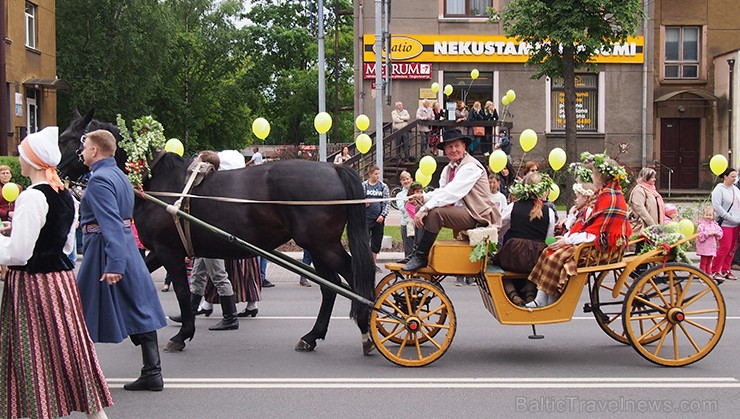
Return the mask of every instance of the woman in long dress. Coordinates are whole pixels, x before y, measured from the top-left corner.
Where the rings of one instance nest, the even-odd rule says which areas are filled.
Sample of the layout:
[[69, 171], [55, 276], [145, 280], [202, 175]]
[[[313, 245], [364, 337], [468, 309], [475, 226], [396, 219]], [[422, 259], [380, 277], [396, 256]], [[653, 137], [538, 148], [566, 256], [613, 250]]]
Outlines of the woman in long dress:
[[78, 205], [56, 176], [55, 167], [62, 157], [58, 147], [58, 128], [50, 127], [25, 138], [19, 147], [22, 174], [31, 178], [32, 185], [17, 199], [13, 223], [4, 223], [0, 231], [0, 263], [9, 265], [0, 312], [0, 402], [0, 417], [11, 418], [22, 417], [51, 418], [69, 415], [73, 411], [86, 412], [89, 417], [106, 418], [103, 407], [112, 406], [113, 401], [98, 361], [93, 343], [89, 336], [81, 306], [73, 267], [66, 255], [73, 250]]

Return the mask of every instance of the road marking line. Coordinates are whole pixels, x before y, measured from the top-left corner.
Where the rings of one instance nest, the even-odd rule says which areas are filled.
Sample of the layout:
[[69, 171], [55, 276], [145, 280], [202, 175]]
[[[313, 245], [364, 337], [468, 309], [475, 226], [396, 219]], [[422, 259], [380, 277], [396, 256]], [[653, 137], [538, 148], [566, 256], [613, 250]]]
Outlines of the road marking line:
[[[357, 378], [346, 378], [167, 378], [164, 382], [171, 383], [309, 383], [448, 383], [548, 383], [553, 382], [574, 383], [630, 383], [635, 382], [658, 383], [683, 383], [690, 382], [713, 383], [740, 383], [735, 377], [660, 377], [656, 378], [624, 377], [563, 377], [541, 378], [517, 378], [513, 377], [489, 378]], [[127, 382], [135, 378], [108, 378], [108, 382]]]

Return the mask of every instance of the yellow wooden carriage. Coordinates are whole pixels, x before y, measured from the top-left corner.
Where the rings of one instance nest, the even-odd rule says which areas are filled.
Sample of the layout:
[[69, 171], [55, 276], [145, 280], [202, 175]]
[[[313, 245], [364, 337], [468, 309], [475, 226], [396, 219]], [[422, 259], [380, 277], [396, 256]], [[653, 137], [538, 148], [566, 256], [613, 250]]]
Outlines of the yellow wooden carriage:
[[[575, 255], [578, 265], [577, 274], [570, 279], [562, 295], [555, 303], [545, 307], [533, 309], [518, 306], [511, 302], [504, 291], [502, 278], [521, 278], [526, 276], [507, 272], [484, 261], [472, 262], [468, 259], [472, 248], [466, 241], [439, 241], [432, 247], [428, 266], [413, 273], [403, 271], [400, 263], [390, 263], [385, 265], [391, 272], [377, 284], [375, 306], [371, 317], [371, 331], [378, 350], [390, 361], [403, 366], [424, 366], [440, 358], [449, 348], [456, 331], [456, 317], [452, 302], [443, 290], [441, 282], [446, 276], [475, 277], [484, 305], [500, 323], [510, 325], [534, 325], [571, 321], [583, 289], [587, 284], [590, 302], [582, 309], [593, 314], [599, 326], [614, 340], [632, 346], [641, 356], [654, 363], [665, 366], [684, 366], [702, 359], [717, 345], [725, 326], [725, 303], [718, 287], [709, 275], [692, 265], [675, 262], [672, 251], [655, 250], [642, 254], [625, 254], [626, 247], [610, 252], [602, 252], [590, 243], [577, 246]], [[694, 238], [690, 237], [672, 247]]]

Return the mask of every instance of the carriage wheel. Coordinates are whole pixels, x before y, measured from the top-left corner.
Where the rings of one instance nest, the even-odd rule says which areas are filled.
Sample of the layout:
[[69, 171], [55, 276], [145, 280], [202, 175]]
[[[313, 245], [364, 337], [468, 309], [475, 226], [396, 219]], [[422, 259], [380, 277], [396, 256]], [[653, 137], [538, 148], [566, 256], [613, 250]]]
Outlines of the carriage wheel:
[[[663, 267], [657, 267], [643, 274], [632, 286], [626, 296], [622, 315], [624, 328], [631, 345], [641, 356], [654, 363], [665, 366], [681, 366], [688, 365], [701, 359], [711, 352], [718, 342], [724, 330], [726, 311], [724, 300], [716, 284], [706, 273], [691, 265], [680, 263], [670, 263]], [[646, 347], [645, 338], [655, 334], [658, 336], [656, 346]], [[642, 328], [647, 321], [655, 322], [647, 331]]]
[[[435, 280], [436, 276], [428, 274], [416, 273], [411, 273], [408, 277], [404, 277], [400, 272], [391, 272], [382, 279], [375, 288], [375, 295], [378, 296], [391, 285], [407, 279], [419, 279], [431, 282], [435, 284], [444, 291], [439, 282], [443, 276]], [[379, 331], [384, 337], [389, 336], [392, 332], [387, 329], [384, 324], [379, 324], [378, 327]], [[391, 341], [397, 344], [401, 344], [403, 341], [402, 337], [392, 336]], [[446, 317], [446, 313], [440, 313], [438, 320], [439, 323], [444, 323]], [[431, 330], [429, 334], [432, 338], [438, 333], [439, 329]], [[427, 339], [424, 335], [419, 337], [421, 343], [425, 343]]]
[[398, 365], [415, 367], [428, 365], [442, 356], [450, 346], [456, 330], [456, 316], [451, 302], [444, 292], [436, 285], [424, 280], [412, 279], [398, 282], [392, 285], [376, 298], [374, 309], [383, 309], [404, 320], [401, 322], [377, 310], [372, 311], [370, 326], [374, 342], [380, 353], [389, 360]]
[[[619, 295], [616, 299], [612, 297], [612, 291], [616, 284], [617, 279], [624, 269], [600, 272], [596, 278], [590, 295], [593, 314], [598, 325], [607, 335], [618, 342], [629, 345], [629, 340], [623, 328], [622, 314], [625, 297], [637, 276], [634, 272], [629, 276], [619, 291]], [[658, 322], [653, 319], [646, 319], [639, 326], [641, 335]], [[648, 344], [660, 339], [658, 331], [643, 338], [643, 344]], [[673, 283], [677, 293], [681, 293], [681, 283]], [[661, 284], [661, 288], [664, 292], [669, 285]]]

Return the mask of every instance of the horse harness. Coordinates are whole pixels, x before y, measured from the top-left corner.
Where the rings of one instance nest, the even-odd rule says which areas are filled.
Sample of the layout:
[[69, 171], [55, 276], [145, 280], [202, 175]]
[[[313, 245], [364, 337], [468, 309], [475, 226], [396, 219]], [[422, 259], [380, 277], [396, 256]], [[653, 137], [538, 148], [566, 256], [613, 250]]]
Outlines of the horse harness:
[[174, 204], [167, 207], [167, 211], [173, 216], [173, 220], [188, 257], [191, 258], [195, 256], [192, 240], [189, 220], [178, 217], [177, 212], [179, 210], [189, 214], [191, 201], [188, 195], [195, 186], [199, 185], [206, 176], [215, 170], [213, 165], [205, 162], [193, 161], [187, 169], [189, 176], [182, 192], [181, 197], [176, 200]]

